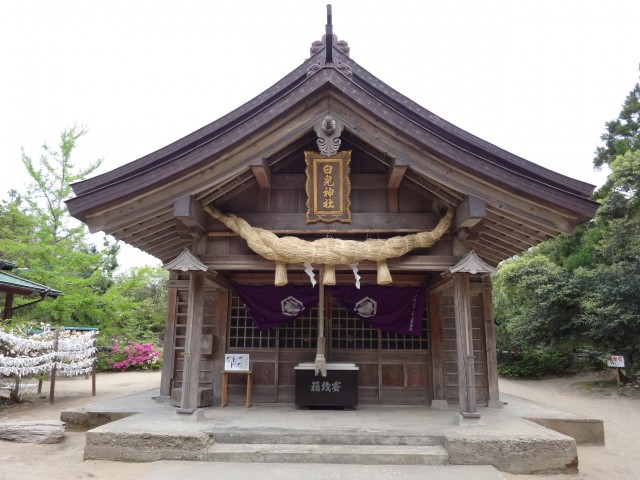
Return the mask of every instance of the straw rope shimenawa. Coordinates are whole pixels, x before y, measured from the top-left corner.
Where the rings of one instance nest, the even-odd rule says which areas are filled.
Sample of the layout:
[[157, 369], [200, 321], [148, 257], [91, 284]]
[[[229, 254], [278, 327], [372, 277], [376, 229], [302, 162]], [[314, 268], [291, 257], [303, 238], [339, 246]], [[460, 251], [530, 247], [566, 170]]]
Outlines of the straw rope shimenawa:
[[233, 214], [224, 214], [214, 207], [205, 206], [204, 210], [220, 221], [235, 233], [247, 241], [248, 246], [256, 253], [266, 259], [276, 261], [275, 285], [282, 286], [288, 283], [286, 269], [286, 263], [311, 263], [325, 266], [323, 280], [325, 285], [335, 285], [335, 265], [352, 265], [365, 260], [377, 262], [377, 284], [386, 285], [393, 283], [386, 261], [390, 258], [397, 258], [416, 248], [427, 248], [433, 246], [447, 231], [451, 224], [454, 212], [451, 205], [433, 230], [384, 239], [368, 239], [363, 241], [323, 238], [312, 241], [308, 241], [292, 236], [279, 237], [268, 230], [251, 226], [247, 221]]

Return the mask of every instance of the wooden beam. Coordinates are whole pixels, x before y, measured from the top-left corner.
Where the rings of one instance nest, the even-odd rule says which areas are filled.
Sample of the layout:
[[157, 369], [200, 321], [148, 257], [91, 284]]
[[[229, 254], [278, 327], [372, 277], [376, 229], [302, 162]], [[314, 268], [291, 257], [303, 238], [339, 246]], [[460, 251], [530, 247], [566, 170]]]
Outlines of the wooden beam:
[[213, 383], [213, 394], [214, 400], [220, 401], [221, 395], [221, 376], [219, 372], [224, 369], [225, 362], [224, 362], [227, 345], [227, 331], [229, 310], [230, 294], [230, 290], [229, 289], [218, 292], [216, 300], [214, 304], [213, 353], [214, 354], [212, 368], [214, 372]]
[[490, 228], [484, 228], [479, 234], [479, 239], [494, 239], [498, 244], [505, 245], [503, 244], [509, 245], [513, 248], [516, 248], [521, 250], [525, 250], [533, 246], [530, 242], [524, 242], [518, 239], [503, 234], [498, 231], [494, 230]]
[[497, 234], [517, 240], [522, 243], [528, 245], [528, 247], [534, 246], [541, 241], [536, 237], [527, 236], [512, 229], [507, 226], [497, 223], [487, 218], [482, 222], [481, 229], [482, 232], [494, 231]]
[[502, 253], [499, 254], [495, 252], [486, 250], [483, 245], [476, 241], [469, 240], [464, 242], [467, 246], [475, 250], [476, 253], [484, 260], [491, 264], [496, 265], [502, 261], [510, 257], [511, 255], [505, 257]]
[[200, 204], [193, 196], [183, 196], [173, 201], [173, 213], [175, 218], [189, 229], [196, 229], [203, 232], [206, 231], [206, 226], [209, 216], [205, 213]]
[[433, 386], [433, 391], [432, 406], [436, 406], [441, 405], [443, 408], [447, 403], [444, 388], [444, 370], [441, 317], [442, 316], [440, 300], [441, 294], [435, 291], [429, 291], [429, 300], [430, 340], [430, 345]]
[[488, 391], [489, 395], [488, 406], [492, 408], [501, 408], [503, 405], [499, 398], [499, 388], [497, 364], [496, 337], [492, 305], [492, 292], [491, 294], [490, 284], [488, 289], [482, 291], [482, 312], [485, 335], [485, 349], [487, 357], [487, 369]]
[[[361, 174], [354, 173], [350, 174], [351, 190], [377, 190], [387, 188], [388, 179], [386, 175], [382, 174]], [[306, 174], [273, 174], [271, 177], [271, 189], [304, 190], [306, 183]]]
[[263, 158], [253, 159], [249, 164], [254, 176], [258, 183], [261, 189], [268, 190], [271, 188], [271, 171], [267, 162]]
[[394, 159], [391, 164], [389, 170], [387, 178], [387, 189], [398, 189], [406, 172], [408, 168], [408, 164], [404, 161], [399, 159]]
[[491, 254], [500, 261], [522, 252], [512, 246], [505, 248], [493, 242], [489, 241], [489, 239], [480, 237], [478, 240], [465, 240], [465, 244], [476, 250], [477, 253]]
[[223, 275], [221, 273], [211, 269], [206, 272], [206, 282], [212, 283], [215, 287], [220, 288], [227, 290], [231, 289], [231, 284], [229, 280]]
[[464, 201], [457, 207], [455, 216], [454, 231], [458, 231], [461, 229], [466, 228], [471, 229], [482, 220], [486, 217], [486, 204], [483, 200], [471, 195], [466, 197]]
[[[327, 224], [320, 222], [313, 224], [307, 224], [303, 215], [296, 213], [235, 213], [240, 217], [247, 221], [252, 227], [265, 228], [276, 234], [325, 234], [338, 233], [342, 234], [391, 233], [411, 233], [432, 230], [438, 224], [439, 216], [434, 213], [405, 213], [401, 215], [394, 214], [360, 213], [353, 220], [351, 224]], [[209, 230], [211, 236], [216, 236], [216, 232], [227, 232], [228, 228], [217, 220]]]
[[191, 248], [192, 244], [192, 240], [186, 239], [181, 239], [180, 241], [168, 246], [156, 247], [146, 250], [147, 253], [158, 258], [162, 260], [175, 258], [186, 247]]
[[2, 319], [7, 320], [11, 318], [12, 316], [12, 309], [14, 294], [11, 292], [4, 290], [6, 291], [5, 304], [4, 306]]
[[529, 247], [522, 247], [519, 243], [508, 241], [509, 239], [504, 240], [490, 235], [482, 231], [480, 234], [479, 242], [483, 242], [497, 247], [501, 247], [507, 251], [513, 251], [519, 253]]
[[186, 413], [193, 413], [198, 406], [199, 394], [199, 382], [200, 360], [203, 315], [204, 309], [204, 284], [205, 276], [203, 272], [195, 271], [197, 272], [190, 272], [190, 283], [189, 290], [185, 341], [184, 360], [184, 366], [180, 408], [177, 412]]
[[126, 239], [143, 231], [149, 231], [155, 226], [167, 223], [174, 225], [174, 218], [172, 212], [168, 212], [163, 214], [154, 216], [147, 220], [144, 220], [126, 227], [120, 229], [118, 239], [126, 242]]
[[145, 251], [154, 248], [172, 244], [176, 241], [176, 235], [174, 230], [173, 232], [169, 232], [150, 238], [150, 240], [143, 242], [139, 240], [136, 244], [138, 249]]
[[[266, 284], [273, 283], [274, 279], [274, 275], [273, 270], [269, 272], [229, 272], [228, 276], [232, 283], [258, 284]], [[409, 273], [399, 272], [393, 276], [394, 285], [403, 286], [417, 286], [424, 285], [430, 280], [432, 275], [438, 275], [433, 273]], [[301, 271], [288, 271], [288, 279], [290, 284], [305, 284], [309, 283], [309, 277]], [[336, 274], [336, 280], [337, 284], [354, 284], [354, 276], [352, 272], [342, 272], [338, 271]], [[362, 269], [359, 273], [362, 284], [371, 284], [377, 282], [377, 274], [374, 272], [363, 272]], [[315, 269], [316, 275], [319, 269]]]
[[553, 236], [551, 234], [541, 230], [537, 230], [520, 220], [520, 221], [510, 218], [488, 209], [487, 214], [487, 219], [513, 231], [515, 233], [521, 234], [528, 238], [533, 238], [536, 242], [536, 244]]
[[[171, 381], [175, 359], [173, 354], [176, 334], [177, 290], [176, 286], [168, 285], [167, 304], [163, 349], [165, 353], [162, 366], [160, 388], [160, 395], [166, 397], [170, 397], [171, 393]], [[170, 278], [174, 278], [178, 275], [174, 272], [170, 272]]]
[[[201, 260], [211, 269], [221, 271], [274, 271], [274, 261], [264, 259], [257, 255], [231, 255], [223, 257], [212, 255], [200, 255]], [[406, 255], [400, 258], [388, 260], [388, 267], [393, 271], [413, 272], [442, 271], [454, 266], [460, 258], [456, 256], [432, 255]], [[363, 261], [358, 264], [360, 271], [376, 271], [376, 262]], [[336, 265], [336, 271], [351, 271], [347, 265]], [[290, 264], [293, 270], [303, 270], [303, 264]]]
[[399, 198], [398, 189], [408, 167], [407, 163], [396, 159], [391, 163], [387, 178], [387, 211], [391, 213], [399, 213]]
[[176, 236], [176, 229], [175, 220], [172, 220], [171, 222], [165, 225], [159, 225], [154, 228], [150, 228], [128, 236], [121, 236], [116, 234], [118, 239], [127, 243], [134, 244], [132, 243], [139, 244], [148, 240], [149, 239], [153, 240], [160, 237], [171, 236]]

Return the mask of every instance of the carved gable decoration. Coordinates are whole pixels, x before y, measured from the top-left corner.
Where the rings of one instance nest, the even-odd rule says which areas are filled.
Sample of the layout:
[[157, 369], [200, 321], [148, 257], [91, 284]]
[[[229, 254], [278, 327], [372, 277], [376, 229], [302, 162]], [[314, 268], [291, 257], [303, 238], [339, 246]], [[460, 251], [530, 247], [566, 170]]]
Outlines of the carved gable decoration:
[[180, 271], [184, 272], [199, 271], [205, 271], [209, 268], [201, 262], [202, 261], [190, 251], [185, 248], [175, 259], [165, 264], [163, 268], [168, 271]]
[[350, 169], [351, 151], [342, 151], [330, 156], [314, 152], [305, 152], [306, 171], [307, 179], [306, 185], [307, 199], [307, 223], [325, 222], [329, 223], [334, 222], [351, 223], [350, 198], [351, 183], [349, 177]]
[[479, 258], [475, 251], [471, 250], [461, 258], [457, 264], [449, 269], [450, 273], [467, 273], [475, 275], [476, 274], [491, 274], [496, 272], [497, 269], [487, 264]]

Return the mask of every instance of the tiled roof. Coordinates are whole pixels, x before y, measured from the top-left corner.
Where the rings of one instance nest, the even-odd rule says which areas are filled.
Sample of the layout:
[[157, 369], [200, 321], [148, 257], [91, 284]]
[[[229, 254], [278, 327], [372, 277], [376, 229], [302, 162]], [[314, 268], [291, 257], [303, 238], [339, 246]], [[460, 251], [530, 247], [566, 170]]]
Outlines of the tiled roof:
[[5, 271], [0, 271], [0, 291], [5, 290], [11, 290], [16, 292], [14, 293], [24, 294], [29, 295], [27, 294], [36, 293], [44, 296], [57, 297], [63, 293], [53, 288], [16, 276]]

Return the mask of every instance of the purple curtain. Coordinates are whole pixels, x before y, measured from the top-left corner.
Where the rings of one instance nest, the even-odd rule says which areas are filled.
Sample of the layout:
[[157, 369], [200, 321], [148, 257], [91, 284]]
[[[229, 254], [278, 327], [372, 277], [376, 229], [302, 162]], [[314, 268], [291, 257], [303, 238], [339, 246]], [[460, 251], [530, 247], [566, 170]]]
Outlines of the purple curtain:
[[235, 284], [234, 288], [243, 302], [256, 327], [261, 330], [275, 328], [293, 321], [299, 316], [305, 314], [318, 303], [318, 289], [308, 285], [287, 285], [283, 286], [265, 285], [243, 285]]
[[425, 287], [405, 287], [370, 285], [362, 285], [360, 289], [350, 285], [327, 287], [342, 306], [366, 322], [377, 328], [390, 332], [417, 336], [421, 335], [425, 297]]

